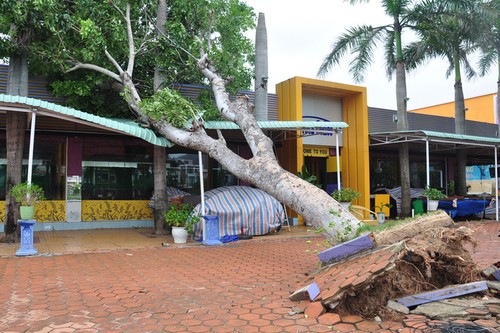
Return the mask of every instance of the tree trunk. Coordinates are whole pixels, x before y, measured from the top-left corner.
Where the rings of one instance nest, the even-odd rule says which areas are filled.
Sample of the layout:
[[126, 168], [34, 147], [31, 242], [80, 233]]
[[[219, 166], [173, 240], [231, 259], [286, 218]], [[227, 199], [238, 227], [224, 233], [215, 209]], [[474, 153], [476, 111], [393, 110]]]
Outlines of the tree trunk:
[[[455, 90], [455, 134], [466, 134], [465, 121], [465, 106], [463, 90], [461, 81], [457, 81], [454, 86]], [[466, 174], [466, 169], [467, 155], [465, 150], [461, 149], [456, 151], [457, 163], [456, 186], [456, 195], [467, 195]]]
[[169, 234], [169, 230], [165, 229], [165, 221], [163, 213], [165, 213], [167, 208], [167, 194], [166, 171], [166, 151], [164, 147], [156, 146], [154, 148], [154, 226], [155, 230], [154, 233], [158, 235], [165, 234]]
[[[170, 230], [166, 228], [165, 223], [164, 214], [167, 208], [166, 158], [166, 152], [164, 147], [156, 146], [154, 148], [154, 192], [153, 196], [154, 202], [154, 210], [153, 214], [154, 224], [154, 233], [158, 235], [169, 234]], [[165, 34], [165, 27], [167, 16], [167, 10], [166, 0], [159, 0], [157, 10], [157, 35], [160, 36]], [[164, 78], [160, 67], [155, 65], [154, 74], [154, 91], [161, 89], [164, 83]]]
[[399, 147], [399, 160], [400, 164], [401, 186], [401, 212], [400, 217], [407, 217], [411, 216], [411, 212], [412, 208], [411, 203], [410, 178], [409, 161], [409, 143], [402, 143]]
[[[19, 240], [19, 231], [17, 228], [17, 222], [19, 218], [19, 204], [15, 202], [14, 198], [10, 196], [8, 192], [12, 186], [22, 181], [22, 164], [24, 148], [25, 134], [27, 126], [27, 117], [24, 112], [7, 112], [6, 125], [7, 165], [6, 180], [7, 178], [6, 188], [6, 220], [3, 242], [13, 242]], [[9, 73], [7, 85], [7, 94], [11, 95], [28, 96], [28, 79], [27, 56], [24, 54], [11, 56], [9, 62]]]
[[[226, 169], [240, 179], [252, 184], [268, 193], [303, 216], [304, 220], [323, 232], [324, 236], [333, 244], [343, 241], [352, 237], [361, 224], [354, 216], [324, 191], [282, 168], [272, 153], [261, 156], [255, 156], [247, 160], [237, 155], [228, 148], [223, 139], [214, 139], [208, 136], [202, 131], [195, 131], [185, 136], [174, 133], [181, 130], [172, 128], [166, 129], [164, 124], [158, 123], [152, 125], [168, 139], [180, 145], [204, 152], [217, 161]], [[266, 136], [260, 138], [258, 147], [262, 147], [266, 144], [272, 145], [272, 141]], [[260, 128], [256, 127], [256, 129], [261, 133]], [[239, 127], [245, 127], [242, 123]]]
[[500, 139], [500, 81], [498, 81], [497, 83], [497, 87], [496, 106], [496, 111], [498, 124], [497, 135]]
[[462, 83], [459, 81], [454, 84], [455, 96], [455, 134], [466, 134], [465, 121], [465, 104]]
[[[409, 147], [407, 143], [404, 143], [399, 146], [399, 160], [401, 184], [401, 217], [407, 217], [411, 216], [411, 203], [410, 180], [409, 153]], [[400, 131], [408, 130], [409, 128], [407, 116], [407, 93], [405, 73], [404, 63], [401, 61], [396, 64], [396, 86], [397, 108], [397, 129]]]

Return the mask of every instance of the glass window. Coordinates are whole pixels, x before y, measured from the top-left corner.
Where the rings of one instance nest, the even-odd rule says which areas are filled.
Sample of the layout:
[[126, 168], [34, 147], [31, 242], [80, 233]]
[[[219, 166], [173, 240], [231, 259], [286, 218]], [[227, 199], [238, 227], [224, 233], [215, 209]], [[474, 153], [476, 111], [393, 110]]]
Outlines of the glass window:
[[154, 184], [153, 161], [153, 147], [144, 141], [126, 137], [119, 138], [105, 137], [84, 138], [83, 150], [82, 173], [82, 200], [93, 200], [105, 199], [112, 200], [143, 200], [150, 199]]
[[[65, 196], [65, 140], [65, 136], [60, 136], [37, 134], [34, 147], [33, 158], [32, 183], [36, 184], [44, 188], [45, 196], [48, 200], [64, 200]], [[2, 147], [0, 151], [0, 200], [5, 200], [6, 190], [6, 143], [5, 136], [0, 137], [0, 147]], [[29, 145], [29, 135], [25, 139], [24, 154], [22, 172], [22, 177], [23, 181], [27, 181], [28, 167]]]
[[[199, 159], [197, 151], [196, 153], [175, 153], [167, 155], [167, 186], [195, 195], [200, 194], [199, 167]], [[203, 171], [205, 185], [205, 189], [207, 187], [208, 165], [208, 158], [206, 155], [202, 155]]]

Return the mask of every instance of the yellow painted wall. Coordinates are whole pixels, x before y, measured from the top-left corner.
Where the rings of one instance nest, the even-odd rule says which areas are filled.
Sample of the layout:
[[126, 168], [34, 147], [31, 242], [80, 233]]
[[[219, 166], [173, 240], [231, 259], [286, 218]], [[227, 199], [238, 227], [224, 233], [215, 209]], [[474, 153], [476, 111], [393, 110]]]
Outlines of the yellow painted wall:
[[104, 220], [108, 221], [131, 220], [148, 220], [152, 219], [152, 209], [148, 208], [149, 200], [82, 200], [82, 221], [95, 221]]
[[[466, 120], [490, 123], [495, 124], [495, 114], [494, 101], [496, 94], [489, 94], [465, 99], [465, 107], [468, 109], [465, 114]], [[454, 102], [447, 103], [411, 110], [408, 111], [421, 114], [442, 116], [454, 118], [455, 116]]]
[[[368, 128], [368, 112], [366, 91], [365, 87], [356, 86], [300, 77], [295, 77], [276, 85], [276, 91], [278, 98], [278, 120], [302, 120], [302, 97], [303, 93], [337, 97], [342, 99], [342, 107], [343, 121], [348, 124], [349, 128], [343, 130], [344, 134], [344, 146], [341, 150], [341, 160], [342, 182], [344, 186], [355, 189], [361, 193], [361, 197], [353, 203], [369, 208], [370, 203], [369, 180], [369, 151]], [[291, 172], [296, 173], [301, 170], [304, 160], [302, 139], [285, 141], [278, 153], [282, 165]], [[335, 157], [329, 157], [327, 161], [327, 171], [336, 170]]]
[[[82, 200], [82, 221], [86, 222], [91, 221], [110, 221], [133, 220], [150, 220], [153, 218], [152, 209], [148, 208], [149, 200]], [[66, 222], [66, 201], [62, 200], [44, 200], [36, 204], [35, 211], [35, 219], [39, 222]], [[5, 201], [0, 201], [0, 222], [5, 222]]]

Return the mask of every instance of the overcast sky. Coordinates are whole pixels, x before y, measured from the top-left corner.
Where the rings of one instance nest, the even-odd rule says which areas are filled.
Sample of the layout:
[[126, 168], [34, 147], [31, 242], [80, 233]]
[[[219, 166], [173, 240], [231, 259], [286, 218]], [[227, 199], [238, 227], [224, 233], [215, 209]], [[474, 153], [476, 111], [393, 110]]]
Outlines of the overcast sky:
[[[341, 0], [242, 0], [255, 9], [255, 13], [263, 12], [265, 16], [268, 39], [269, 75], [269, 92], [274, 93], [276, 84], [296, 76], [315, 78], [323, 59], [329, 52], [333, 43], [347, 28], [362, 24], [370, 24], [374, 26], [390, 24], [391, 20], [383, 11], [378, 0], [373, 0], [366, 4], [351, 5]], [[447, 63], [443, 60], [432, 60], [429, 64], [407, 75], [408, 103], [408, 110], [443, 103], [452, 102], [454, 98], [453, 77], [446, 79]], [[368, 94], [368, 106], [373, 107], [396, 109], [394, 77], [390, 82], [385, 74], [382, 50], [379, 46], [372, 64], [366, 73], [364, 83], [355, 83], [348, 72], [348, 64], [353, 58], [346, 55], [342, 64], [334, 68], [324, 79], [329, 81], [366, 86]], [[464, 94], [467, 98], [496, 92], [496, 75], [492, 72], [483, 78], [463, 79]], [[255, 32], [251, 32], [249, 37], [255, 39]]]

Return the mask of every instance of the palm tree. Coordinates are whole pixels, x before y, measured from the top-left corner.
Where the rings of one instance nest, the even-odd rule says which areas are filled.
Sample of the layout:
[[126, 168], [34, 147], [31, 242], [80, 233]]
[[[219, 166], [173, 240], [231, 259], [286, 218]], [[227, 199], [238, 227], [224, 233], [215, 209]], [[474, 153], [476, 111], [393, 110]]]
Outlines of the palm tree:
[[[500, 119], [500, 0], [492, 0], [484, 4], [485, 12], [484, 28], [480, 30], [483, 32], [478, 43], [481, 54], [479, 65], [480, 75], [485, 75], [491, 68], [493, 64], [497, 63], [497, 87], [496, 106], [497, 118]], [[500, 137], [500, 121], [497, 133], [498, 137]]]
[[[393, 21], [391, 24], [377, 27], [366, 25], [357, 26], [349, 29], [336, 40], [330, 52], [325, 58], [318, 72], [318, 76], [324, 76], [334, 65], [338, 65], [341, 58], [351, 51], [356, 55], [352, 62], [349, 70], [356, 82], [362, 82], [367, 67], [372, 63], [373, 55], [373, 50], [377, 43], [383, 42], [385, 50], [386, 73], [390, 79], [395, 72], [396, 80], [397, 124], [398, 130], [408, 130], [407, 109], [407, 96], [405, 58], [402, 41], [402, 33], [404, 28], [411, 28], [412, 16], [412, 1], [406, 0], [382, 0], [381, 3], [387, 15], [391, 17]], [[401, 216], [409, 216], [411, 211], [409, 160], [408, 144], [400, 145], [399, 155], [402, 197]], [[362, 0], [350, 0], [351, 4], [364, 1]]]
[[[409, 45], [405, 52], [408, 57], [407, 65], [413, 68], [422, 64], [433, 58], [443, 58], [447, 60], [449, 65], [446, 72], [447, 77], [454, 73], [455, 107], [455, 133], [460, 134], [465, 134], [465, 104], [462, 83], [461, 66], [465, 68], [467, 78], [471, 78], [476, 74], [469, 62], [468, 58], [476, 49], [475, 42], [480, 34], [481, 17], [477, 0], [431, 0], [425, 1], [415, 7], [415, 11], [419, 40]], [[467, 191], [465, 179], [466, 151], [461, 149], [457, 153], [457, 169], [456, 190], [458, 195], [465, 195]]]

